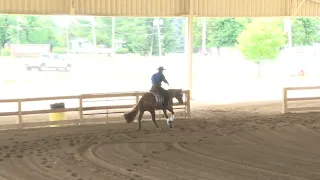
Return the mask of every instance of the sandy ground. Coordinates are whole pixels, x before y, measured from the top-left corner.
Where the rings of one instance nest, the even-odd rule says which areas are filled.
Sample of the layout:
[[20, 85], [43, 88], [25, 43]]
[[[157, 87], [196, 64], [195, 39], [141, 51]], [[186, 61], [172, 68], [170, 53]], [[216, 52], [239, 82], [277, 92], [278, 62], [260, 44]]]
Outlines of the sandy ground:
[[241, 104], [218, 106], [193, 102], [193, 112], [191, 120], [175, 120], [173, 129], [168, 129], [164, 121], [158, 122], [162, 129], [157, 130], [151, 122], [143, 122], [143, 130], [137, 132], [137, 124], [120, 124], [92, 125], [72, 127], [50, 128], [0, 131], [0, 180], [105, 180], [146, 179], [155, 180], [188, 179], [247, 180], [253, 179], [262, 180], [266, 179], [291, 180], [315, 180], [320, 179], [320, 146], [319, 142], [320, 132], [319, 113], [279, 115], [280, 103]]

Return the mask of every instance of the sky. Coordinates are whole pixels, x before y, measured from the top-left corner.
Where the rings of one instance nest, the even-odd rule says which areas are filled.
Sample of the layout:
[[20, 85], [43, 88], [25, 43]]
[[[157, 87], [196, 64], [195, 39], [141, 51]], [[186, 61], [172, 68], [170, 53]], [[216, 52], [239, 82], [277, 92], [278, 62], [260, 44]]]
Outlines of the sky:
[[77, 18], [75, 17], [85, 19], [89, 21], [92, 20], [93, 16], [73, 16], [61, 15], [57, 15], [55, 16], [51, 16], [52, 20], [54, 21], [57, 26], [62, 27], [67, 27], [70, 22], [71, 24], [72, 20], [74, 20]]

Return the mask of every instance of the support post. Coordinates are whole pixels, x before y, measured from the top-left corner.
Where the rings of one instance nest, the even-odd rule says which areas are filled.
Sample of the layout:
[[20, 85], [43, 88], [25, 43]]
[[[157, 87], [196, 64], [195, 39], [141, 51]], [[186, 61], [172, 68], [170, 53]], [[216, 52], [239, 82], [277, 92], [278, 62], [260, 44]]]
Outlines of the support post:
[[162, 44], [161, 41], [162, 43], [161, 38], [160, 21], [160, 18], [158, 18], [157, 21], [158, 21], [157, 26], [158, 42], [158, 46], [159, 50], [158, 49], [159, 53], [160, 58], [162, 55]]
[[191, 117], [191, 102], [190, 104], [191, 96], [190, 91], [187, 91], [187, 119], [190, 119]]
[[203, 56], [206, 51], [206, 41], [207, 37], [206, 36], [206, 29], [207, 21], [205, 16], [202, 20], [202, 54]]
[[114, 54], [115, 50], [115, 32], [116, 28], [115, 30], [116, 26], [115, 27], [116, 22], [115, 17], [112, 17], [112, 51]]
[[79, 115], [80, 119], [79, 126], [80, 124], [83, 120], [83, 100], [81, 95], [79, 98]]
[[287, 32], [288, 43], [287, 46], [291, 51], [292, 45], [292, 28], [291, 17], [285, 17], [284, 20], [284, 28], [285, 32]]
[[190, 91], [190, 98], [192, 98], [193, 86], [193, 2], [194, 4], [193, 0], [191, 0], [189, 4], [189, 8], [188, 23], [188, 44], [187, 42], [188, 47], [187, 51], [188, 55], [188, 87]]
[[19, 123], [19, 127], [20, 129], [23, 128], [23, 124], [22, 111], [22, 102], [20, 101], [18, 101], [18, 113]]
[[91, 24], [92, 23], [91, 25], [92, 27], [91, 26], [92, 30], [91, 28], [92, 32], [92, 36], [94, 49], [94, 53], [97, 53], [96, 47], [97, 49], [97, 44], [96, 29], [96, 25], [95, 18], [93, 15], [92, 20]]
[[287, 112], [287, 89], [285, 88], [283, 88], [283, 92], [282, 103], [282, 114], [288, 113]]
[[138, 104], [139, 100], [139, 95], [137, 93], [136, 98], [136, 104]]

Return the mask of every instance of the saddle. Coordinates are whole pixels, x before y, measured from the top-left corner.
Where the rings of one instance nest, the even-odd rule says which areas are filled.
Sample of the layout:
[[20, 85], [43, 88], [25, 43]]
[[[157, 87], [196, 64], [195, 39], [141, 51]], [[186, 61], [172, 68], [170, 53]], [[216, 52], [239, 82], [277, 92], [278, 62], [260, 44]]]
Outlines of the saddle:
[[163, 107], [164, 97], [163, 95], [159, 93], [152, 90], [149, 91], [154, 95], [154, 96], [156, 100], [156, 108], [162, 108]]

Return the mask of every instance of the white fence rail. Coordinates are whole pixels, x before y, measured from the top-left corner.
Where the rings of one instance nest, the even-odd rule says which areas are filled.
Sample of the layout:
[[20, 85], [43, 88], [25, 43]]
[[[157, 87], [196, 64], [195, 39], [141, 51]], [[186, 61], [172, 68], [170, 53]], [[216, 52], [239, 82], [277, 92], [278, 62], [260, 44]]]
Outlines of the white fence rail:
[[[7, 129], [26, 128], [57, 125], [75, 125], [95, 123], [99, 123], [118, 122], [123, 119], [122, 114], [128, 111], [138, 102], [140, 97], [147, 92], [128, 92], [124, 93], [116, 93], [94, 94], [85, 94], [74, 96], [41, 97], [39, 98], [10, 99], [4, 99], [0, 100], [0, 104], [11, 103], [16, 103], [17, 111], [5, 112], [0, 112], [0, 129]], [[75, 107], [68, 107], [56, 109], [49, 109], [49, 108], [33, 110], [24, 110], [24, 104], [32, 102], [49, 101], [58, 101], [56, 100], [67, 101], [72, 101]], [[61, 120], [57, 121], [43, 120], [35, 122], [34, 121], [30, 122], [24, 120], [24, 116], [29, 115], [35, 115], [53, 113], [57, 113], [59, 112], [73, 112], [77, 118], [69, 120]], [[185, 119], [190, 118], [190, 90], [184, 90], [184, 105], [179, 105], [178, 103], [174, 103], [175, 118]], [[18, 118], [18, 122], [13, 124], [5, 124], [1, 123], [2, 117], [9, 117], [15, 116]], [[158, 119], [164, 118], [163, 112], [159, 110], [156, 117]], [[151, 116], [146, 113], [143, 118], [144, 120], [151, 119]], [[103, 115], [103, 118], [94, 118], [94, 115]]]
[[316, 111], [320, 110], [320, 107], [303, 107], [293, 108], [289, 108], [288, 105], [289, 102], [300, 101], [301, 101], [320, 100], [320, 98], [319, 96], [309, 97], [299, 97], [289, 98], [288, 96], [288, 92], [291, 91], [299, 91], [316, 90], [320, 90], [320, 86], [311, 86], [307, 87], [289, 87], [283, 88], [283, 92], [282, 107], [282, 113], [284, 114], [289, 112], [298, 111]]

